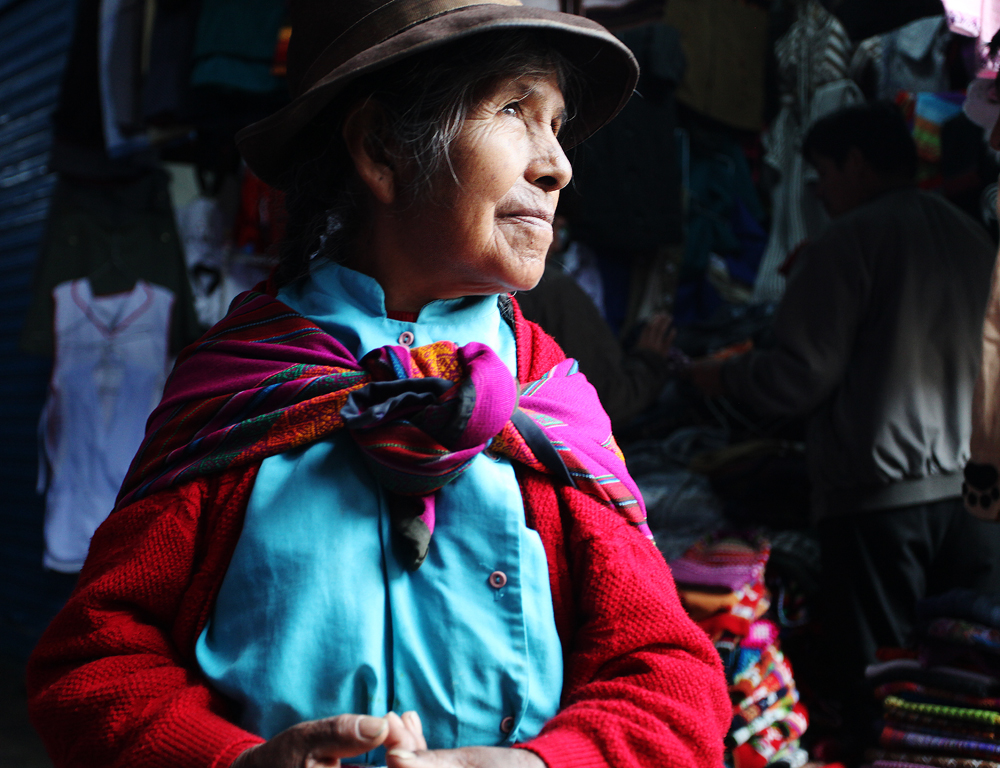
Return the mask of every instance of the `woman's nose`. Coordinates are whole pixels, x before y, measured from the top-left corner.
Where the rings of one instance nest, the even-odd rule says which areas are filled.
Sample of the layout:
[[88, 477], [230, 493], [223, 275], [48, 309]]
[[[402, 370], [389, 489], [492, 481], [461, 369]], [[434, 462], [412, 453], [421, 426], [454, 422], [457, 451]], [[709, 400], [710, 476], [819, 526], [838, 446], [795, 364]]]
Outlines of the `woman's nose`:
[[563, 148], [556, 137], [551, 133], [547, 136], [541, 136], [536, 139], [534, 150], [533, 159], [528, 169], [529, 181], [547, 192], [558, 191], [568, 185], [572, 176], [572, 168]]

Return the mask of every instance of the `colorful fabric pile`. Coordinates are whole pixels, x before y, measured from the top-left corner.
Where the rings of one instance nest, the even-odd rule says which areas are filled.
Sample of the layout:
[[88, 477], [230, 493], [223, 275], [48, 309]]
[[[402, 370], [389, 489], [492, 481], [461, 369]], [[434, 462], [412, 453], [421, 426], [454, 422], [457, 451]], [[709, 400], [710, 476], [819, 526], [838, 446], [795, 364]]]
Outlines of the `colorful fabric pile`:
[[733, 719], [727, 739], [726, 761], [729, 768], [760, 768], [781, 763], [789, 768], [801, 768], [808, 760], [808, 755], [798, 744], [808, 725], [807, 710], [800, 701], [791, 666], [780, 649], [777, 625], [765, 617], [771, 605], [770, 596], [763, 577], [771, 548], [768, 540], [758, 536], [747, 537], [718, 533], [701, 539], [670, 564], [683, 603], [689, 614], [710, 636], [725, 664], [733, 710]]
[[865, 755], [875, 768], [908, 768], [928, 765], [943, 768], [1000, 768], [1000, 598], [958, 590], [924, 601], [917, 607], [921, 620], [917, 647], [910, 655], [870, 665], [866, 673], [881, 704], [883, 716], [878, 747]]

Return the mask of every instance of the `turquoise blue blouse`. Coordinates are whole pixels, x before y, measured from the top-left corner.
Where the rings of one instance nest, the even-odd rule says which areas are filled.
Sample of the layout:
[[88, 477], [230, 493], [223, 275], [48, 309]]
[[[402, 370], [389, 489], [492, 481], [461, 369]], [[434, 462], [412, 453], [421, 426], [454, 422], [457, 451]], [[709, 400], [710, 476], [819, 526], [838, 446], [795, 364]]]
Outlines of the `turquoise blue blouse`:
[[[561, 647], [555, 626], [545, 555], [539, 536], [526, 526], [522, 499], [511, 463], [479, 455], [465, 473], [438, 493], [436, 526], [428, 556], [417, 571], [408, 571], [394, 557], [386, 500], [348, 434], [340, 433], [313, 445], [264, 460], [249, 501], [245, 524], [211, 618], [196, 645], [197, 661], [212, 684], [242, 705], [242, 727], [267, 738], [298, 722], [343, 713], [383, 714], [414, 709], [421, 715], [429, 748], [508, 744], [533, 737], [558, 710], [563, 674]], [[513, 332], [500, 315], [495, 296], [436, 301], [425, 306], [414, 323], [387, 318], [382, 289], [373, 278], [329, 262], [315, 269], [310, 277], [282, 290], [277, 297], [324, 329], [358, 357], [387, 343], [420, 346], [442, 340], [485, 343], [496, 350], [513, 373], [517, 368]], [[377, 762], [380, 753], [357, 758]]]

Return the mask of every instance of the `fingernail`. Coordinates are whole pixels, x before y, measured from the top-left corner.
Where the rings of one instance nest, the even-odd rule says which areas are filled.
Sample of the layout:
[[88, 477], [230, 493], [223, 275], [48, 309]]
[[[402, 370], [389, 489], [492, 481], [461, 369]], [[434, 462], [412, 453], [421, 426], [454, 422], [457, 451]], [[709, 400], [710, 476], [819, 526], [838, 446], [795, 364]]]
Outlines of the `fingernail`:
[[363, 716], [359, 719], [358, 726], [358, 732], [362, 738], [374, 738], [380, 735], [388, 727], [388, 723], [384, 718], [380, 718], [369, 716]]
[[404, 712], [403, 717], [404, 719], [413, 725], [418, 727], [422, 725], [419, 717], [416, 711], [410, 711]]
[[418, 758], [415, 753], [408, 750], [400, 749], [392, 749], [386, 754], [404, 760], [410, 760]]

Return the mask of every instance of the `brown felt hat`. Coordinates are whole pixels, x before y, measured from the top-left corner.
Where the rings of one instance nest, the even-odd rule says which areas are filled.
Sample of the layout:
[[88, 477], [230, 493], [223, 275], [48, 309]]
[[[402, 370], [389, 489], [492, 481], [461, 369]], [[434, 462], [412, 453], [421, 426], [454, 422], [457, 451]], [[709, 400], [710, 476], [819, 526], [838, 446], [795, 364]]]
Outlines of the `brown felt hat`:
[[575, 145], [607, 123], [627, 102], [638, 78], [638, 65], [628, 48], [599, 24], [583, 17], [521, 5], [517, 0], [291, 0], [290, 13], [293, 31], [288, 50], [288, 79], [292, 100], [287, 106], [240, 131], [235, 139], [248, 165], [263, 181], [280, 188], [286, 186], [296, 157], [301, 157], [296, 140], [303, 128], [352, 81], [406, 58], [479, 33], [497, 30], [543, 30], [554, 48], [569, 59], [583, 76], [585, 87], [574, 118], [567, 126], [566, 146]]

